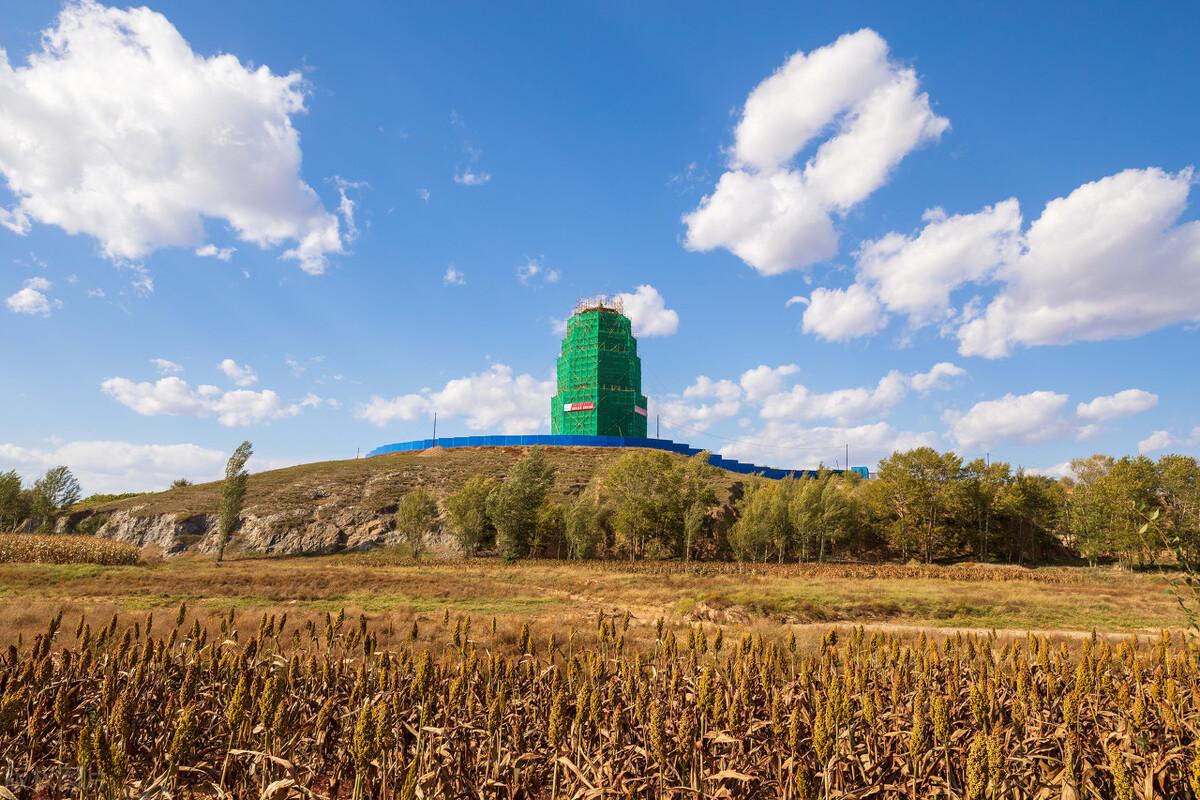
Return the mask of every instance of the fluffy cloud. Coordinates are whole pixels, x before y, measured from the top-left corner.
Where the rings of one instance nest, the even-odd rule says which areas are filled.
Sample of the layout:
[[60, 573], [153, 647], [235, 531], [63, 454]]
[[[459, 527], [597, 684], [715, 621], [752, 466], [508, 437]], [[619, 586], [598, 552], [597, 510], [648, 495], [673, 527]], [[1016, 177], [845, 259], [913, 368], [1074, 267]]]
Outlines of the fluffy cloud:
[[803, 317], [802, 328], [805, 333], [811, 333], [830, 341], [842, 341], [879, 332], [887, 323], [887, 317], [874, 293], [860, 284], [856, 283], [845, 289], [834, 289], [818, 288], [811, 295]]
[[837, 390], [826, 393], [812, 392], [802, 385], [793, 386], [790, 391], [777, 393], [766, 398], [762, 405], [761, 416], [766, 419], [833, 419], [842, 424], [888, 411], [896, 405], [906, 396], [910, 379], [898, 371], [893, 370], [883, 377], [873, 389], [861, 387]]
[[443, 277], [443, 284], [448, 286], [453, 285], [461, 286], [466, 284], [464, 273], [458, 269], [454, 265], [450, 265], [446, 270]]
[[729, 380], [715, 381], [701, 374], [693, 384], [684, 390], [681, 397], [669, 396], [655, 406], [655, 412], [661, 415], [668, 427], [697, 432], [705, 431], [714, 421], [736, 415], [740, 411], [742, 390], [739, 385]]
[[1190, 435], [1174, 435], [1165, 430], [1154, 430], [1150, 435], [1138, 442], [1138, 450], [1141, 455], [1170, 448], [1192, 448], [1200, 445], [1200, 426], [1196, 426], [1191, 430]]
[[213, 244], [209, 243], [195, 249], [194, 254], [200, 257], [207, 257], [214, 258], [227, 263], [231, 261], [236, 249], [232, 247], [220, 248]]
[[1023, 442], [1034, 442], [1052, 438], [1065, 432], [1066, 423], [1061, 414], [1068, 400], [1067, 395], [1046, 391], [1036, 391], [1021, 395], [1009, 393], [998, 399], [976, 403], [965, 413], [949, 409], [942, 418], [949, 425], [951, 434], [961, 447], [971, 448], [1010, 439]]
[[32, 315], [48, 316], [56, 308], [61, 307], [61, 301], [49, 298], [45, 293], [52, 287], [50, 281], [40, 277], [35, 277], [25, 281], [21, 290], [6, 298], [5, 303], [11, 312]]
[[751, 402], [758, 402], [771, 395], [781, 391], [786, 378], [799, 372], [799, 367], [793, 363], [773, 368], [766, 365], [761, 365], [743, 372], [739, 380], [740, 387], [745, 393], [746, 399]]
[[494, 364], [485, 372], [449, 381], [441, 391], [425, 390], [388, 399], [376, 396], [358, 410], [357, 416], [381, 427], [395, 421], [411, 421], [427, 418], [436, 411], [440, 417], [463, 417], [470, 430], [491, 430], [498, 426], [506, 434], [533, 433], [546, 426], [549, 415], [548, 398], [554, 394], [554, 381], [539, 380], [528, 374], [514, 375], [511, 368], [502, 364]]
[[[1009, 199], [972, 214], [948, 216], [938, 208], [925, 213], [925, 226], [915, 235], [893, 233], [862, 245], [856, 255], [856, 280], [848, 289], [815, 289], [804, 315], [804, 331], [835, 342], [876, 333], [886, 325], [889, 313], [906, 317], [910, 329], [937, 323], [944, 334], [958, 336], [960, 354], [997, 358], [1009, 355], [1015, 346], [1032, 346], [1130, 337], [1173, 324], [1200, 321], [1200, 221], [1180, 223], [1194, 177], [1191, 168], [1173, 174], [1152, 168], [1133, 169], [1081, 186], [1067, 196], [1050, 201], [1024, 234], [1018, 201]], [[952, 293], [965, 285], [997, 282], [1000, 288], [985, 306], [975, 297], [961, 309], [954, 307]]]
[[678, 330], [679, 317], [676, 311], [666, 308], [664, 299], [655, 287], [648, 285], [639, 285], [634, 292], [619, 293], [615, 296], [620, 302], [624, 312], [631, 320], [634, 334], [641, 337], [665, 336], [674, 334]]
[[1011, 198], [974, 214], [948, 216], [940, 208], [926, 211], [924, 228], [915, 236], [892, 233], [863, 245], [857, 256], [857, 265], [862, 278], [869, 283], [890, 311], [907, 315], [913, 324], [920, 325], [939, 320], [953, 313], [950, 302], [951, 292], [966, 283], [985, 281], [1001, 265], [1012, 260], [1018, 251], [1021, 222], [1019, 203]]
[[249, 67], [230, 54], [198, 56], [165, 16], [145, 8], [121, 10], [85, 0], [65, 6], [54, 28], [43, 31], [42, 49], [16, 68], [0, 53], [0, 168], [18, 202], [0, 220], [11, 230], [27, 232], [31, 220], [96, 237], [107, 256], [118, 261], [139, 260], [161, 247], [202, 245], [205, 218], [224, 220], [239, 238], [263, 248], [292, 243], [283, 255], [311, 274], [323, 272], [328, 254], [343, 252], [338, 220], [300, 177], [301, 149], [291, 116], [305, 111], [301, 74], [275, 75], [266, 66]]
[[820, 393], [798, 383], [787, 388], [787, 378], [799, 372], [799, 368], [791, 364], [774, 367], [763, 365], [745, 371], [737, 383], [727, 379], [715, 380], [702, 375], [679, 395], [666, 395], [656, 406], [667, 426], [689, 432], [704, 431], [717, 420], [738, 415], [746, 403], [757, 408], [758, 416], [770, 423], [832, 419], [842, 426], [874, 415], [885, 414], [902, 401], [912, 388], [923, 394], [946, 387], [948, 378], [965, 374], [965, 370], [947, 361], [933, 366], [928, 372], [908, 375], [894, 370], [882, 377], [874, 387], [857, 387]]
[[946, 388], [948, 378], [959, 377], [966, 374], [966, 370], [950, 362], [939, 362], [925, 373], [919, 373], [912, 375], [910, 381], [913, 388], [919, 393], [923, 395], [933, 390]]
[[243, 390], [224, 391], [213, 385], [201, 385], [194, 388], [178, 377], [164, 377], [155, 382], [136, 382], [119, 376], [102, 381], [101, 391], [143, 416], [181, 416], [204, 417], [215, 416], [220, 424], [231, 427], [241, 426], [298, 415], [307, 409], [333, 403], [310, 393], [298, 402], [287, 404], [272, 390], [253, 391]]
[[[885, 183], [894, 167], [919, 144], [938, 139], [950, 123], [933, 113], [913, 71], [890, 61], [886, 42], [874, 31], [863, 29], [807, 54], [797, 53], [749, 94], [736, 130], [730, 166], [698, 208], [685, 216], [687, 249], [703, 251], [724, 247], [764, 274], [775, 274], [809, 265], [833, 256], [839, 247], [834, 215], [843, 215]], [[801, 169], [792, 162], [817, 137], [833, 129]]]
[[164, 490], [173, 480], [181, 477], [196, 481], [214, 480], [220, 476], [227, 454], [193, 444], [138, 444], [121, 441], [76, 441], [59, 445], [51, 449], [26, 448], [9, 443], [0, 443], [0, 470], [15, 469], [29, 478], [46, 469], [64, 464], [70, 467], [87, 493]]
[[1200, 320], [1200, 220], [1179, 224], [1193, 180], [1191, 168], [1175, 174], [1154, 168], [1133, 169], [1081, 186], [1067, 196], [1050, 201], [1028, 231], [1024, 253], [999, 271], [1005, 285], [979, 318], [967, 322], [958, 332], [960, 354], [993, 358], [1006, 356], [1018, 345], [1031, 346], [1130, 337], [1173, 324]]
[[183, 372], [183, 367], [179, 364], [171, 360], [160, 358], [154, 358], [149, 361], [161, 375], [173, 375]]
[[1139, 389], [1127, 389], [1112, 395], [1097, 397], [1088, 403], [1079, 403], [1076, 409], [1076, 415], [1081, 419], [1103, 421], [1139, 413], [1155, 407], [1158, 402], [1158, 395]]
[[847, 427], [822, 426], [808, 427], [774, 419], [760, 429], [746, 434], [720, 449], [723, 455], [754, 463], [785, 468], [814, 468], [821, 464], [831, 466], [844, 460], [845, 448], [849, 445], [851, 465], [872, 465], [897, 450], [906, 450], [922, 446], [936, 446], [937, 438], [934, 433], [899, 431], [884, 422]]
[[218, 363], [219, 370], [233, 381], [237, 386], [242, 387], [250, 386], [257, 382], [258, 376], [249, 365], [242, 366], [237, 364], [233, 359], [227, 358]]
[[1137, 446], [1139, 454], [1144, 454], [1167, 449], [1175, 443], [1169, 432], [1165, 430], [1158, 430], [1151, 433], [1150, 435], [1138, 442]]

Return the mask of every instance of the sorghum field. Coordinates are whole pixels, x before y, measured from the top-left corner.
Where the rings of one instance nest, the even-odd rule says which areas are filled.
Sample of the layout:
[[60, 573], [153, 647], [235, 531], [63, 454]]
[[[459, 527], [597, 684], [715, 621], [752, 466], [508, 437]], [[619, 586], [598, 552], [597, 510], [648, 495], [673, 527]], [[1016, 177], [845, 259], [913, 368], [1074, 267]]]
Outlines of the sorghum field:
[[0, 563], [0, 780], [18, 798], [248, 797], [253, 798], [720, 798], [1109, 798], [1194, 797], [1199, 780], [1200, 676], [1184, 618], [1163, 576], [1093, 569], [899, 565], [757, 565], [594, 562], [415, 562], [383, 551], [337, 557], [234, 560], [221, 565], [199, 557], [130, 565]]
[[181, 608], [169, 620], [149, 614], [96, 627], [57, 618], [31, 642], [10, 648], [0, 668], [0, 778], [16, 797], [737, 797], [774, 798], [861, 797], [1097, 797], [1190, 797], [1200, 791], [1200, 756], [1196, 748], [1200, 685], [1195, 652], [1178, 634], [1124, 639], [1085, 637], [1073, 647], [1034, 635], [1006, 640], [971, 634], [909, 640], [856, 628], [829, 631], [819, 643], [802, 648], [793, 636], [729, 635], [720, 626], [689, 625], [681, 635], [659, 622], [648, 646], [630, 643], [630, 616], [598, 615], [589, 628], [535, 639], [523, 625], [512, 642], [489, 621], [448, 614], [402, 633], [405, 643], [382, 650], [369, 621], [330, 614], [318, 625], [264, 615], [256, 629], [236, 630], [232, 610], [213, 625]]

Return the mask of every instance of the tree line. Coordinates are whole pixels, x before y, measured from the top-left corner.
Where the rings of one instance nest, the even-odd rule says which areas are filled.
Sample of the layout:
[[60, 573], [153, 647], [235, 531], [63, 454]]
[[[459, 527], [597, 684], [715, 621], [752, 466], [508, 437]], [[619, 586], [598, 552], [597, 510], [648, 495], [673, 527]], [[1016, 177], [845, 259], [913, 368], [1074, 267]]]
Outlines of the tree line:
[[80, 484], [67, 466], [57, 466], [50, 469], [26, 488], [20, 475], [14, 469], [0, 474], [0, 531], [8, 531], [21, 529], [45, 532], [52, 530], [59, 514], [79, 501], [81, 496]]
[[[553, 499], [554, 469], [536, 447], [520, 460], [504, 481], [477, 475], [442, 502], [427, 489], [410, 491], [399, 504], [396, 527], [417, 556], [435, 533], [447, 532], [467, 555], [493, 551], [507, 560], [528, 557], [726, 559], [790, 562], [836, 559], [895, 559], [927, 562], [966, 559], [1024, 564], [1074, 559], [1138, 566], [1160, 561], [1170, 538], [1178, 555], [1194, 563], [1200, 553], [1200, 467], [1194, 457], [1173, 454], [1159, 458], [1094, 456], [1072, 462], [1073, 478], [1053, 478], [983, 459], [965, 461], [958, 454], [921, 447], [883, 458], [873, 479], [821, 469], [810, 477], [771, 480], [752, 476], [735, 485], [727, 503], [717, 498], [718, 470], [707, 463], [707, 452], [685, 460], [658, 451], [634, 451], [624, 454], [567, 503]], [[1145, 528], [1152, 515], [1156, 523], [1149, 534]]]

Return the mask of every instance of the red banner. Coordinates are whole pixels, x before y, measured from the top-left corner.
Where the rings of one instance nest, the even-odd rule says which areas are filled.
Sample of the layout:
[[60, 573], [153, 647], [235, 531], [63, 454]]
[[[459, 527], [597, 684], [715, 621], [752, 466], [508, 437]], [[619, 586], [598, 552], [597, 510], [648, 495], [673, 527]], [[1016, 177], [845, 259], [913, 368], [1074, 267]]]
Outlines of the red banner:
[[640, 407], [635, 406], [635, 412], [642, 416], [647, 416], [647, 409]]
[[592, 410], [596, 407], [594, 402], [581, 402], [579, 403], [568, 403], [564, 404], [564, 412], [570, 412]]

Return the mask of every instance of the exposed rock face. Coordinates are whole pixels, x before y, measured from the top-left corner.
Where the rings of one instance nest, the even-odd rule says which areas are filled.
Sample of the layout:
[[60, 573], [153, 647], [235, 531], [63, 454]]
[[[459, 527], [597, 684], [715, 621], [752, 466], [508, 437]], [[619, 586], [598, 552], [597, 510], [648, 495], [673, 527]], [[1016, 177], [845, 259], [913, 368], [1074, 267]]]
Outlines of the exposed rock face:
[[[240, 525], [229, 546], [264, 554], [327, 554], [350, 550], [363, 550], [400, 543], [401, 536], [395, 532], [394, 508], [368, 510], [359, 506], [334, 503], [319, 505], [314, 503], [260, 516], [252, 507], [243, 513]], [[218, 541], [216, 514], [197, 514], [184, 517], [174, 514], [140, 515], [143, 507], [135, 506], [125, 510], [114, 512], [98, 530], [97, 535], [128, 542], [142, 548], [153, 547], [170, 556], [191, 552], [216, 552]], [[448, 556], [457, 552], [449, 536], [437, 535], [430, 544], [432, 554]]]
[[176, 515], [168, 514], [149, 516], [137, 516], [137, 507], [114, 512], [100, 528], [96, 534], [133, 544], [141, 548], [156, 547], [165, 555], [178, 555], [200, 542], [215, 529], [216, 515], [200, 514], [180, 519]]

